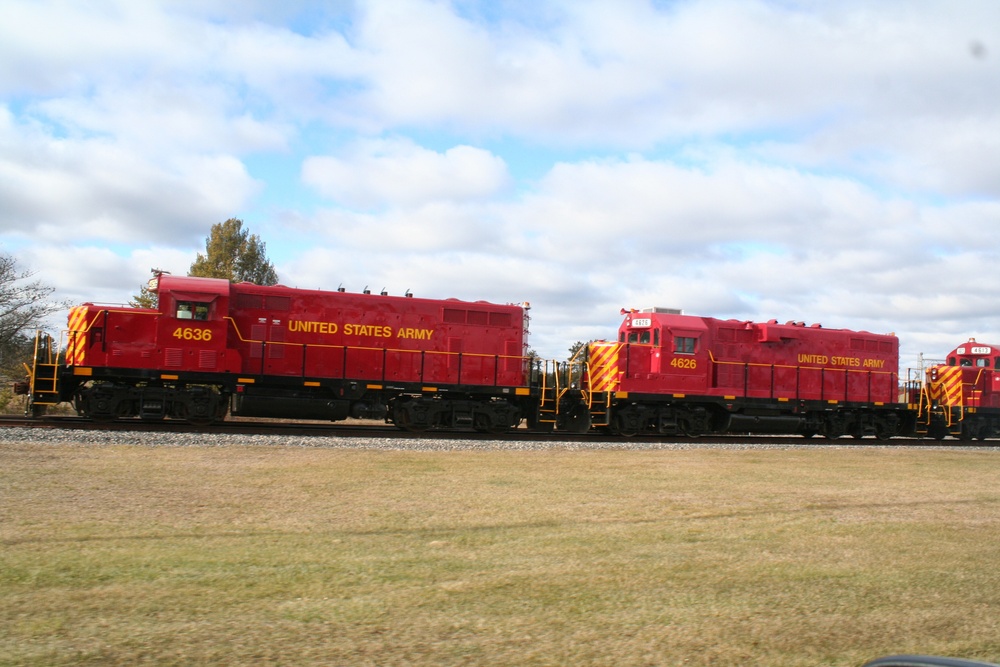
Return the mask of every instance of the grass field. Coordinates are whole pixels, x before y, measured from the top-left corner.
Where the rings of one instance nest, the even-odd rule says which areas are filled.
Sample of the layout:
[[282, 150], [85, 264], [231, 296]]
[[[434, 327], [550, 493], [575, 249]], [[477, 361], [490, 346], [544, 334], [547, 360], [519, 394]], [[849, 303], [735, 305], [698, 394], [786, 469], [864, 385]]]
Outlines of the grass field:
[[1000, 452], [854, 448], [800, 450], [516, 451], [421, 452], [267, 447], [156, 447], [0, 444], [0, 665], [114, 664], [555, 665], [855, 665], [881, 655], [911, 651], [1000, 661]]

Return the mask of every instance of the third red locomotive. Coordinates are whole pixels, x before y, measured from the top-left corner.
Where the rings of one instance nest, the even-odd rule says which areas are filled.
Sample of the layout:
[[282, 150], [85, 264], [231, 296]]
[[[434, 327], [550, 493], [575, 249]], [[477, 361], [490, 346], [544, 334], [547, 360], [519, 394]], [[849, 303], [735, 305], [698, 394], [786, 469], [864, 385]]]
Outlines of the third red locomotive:
[[971, 339], [950, 352], [943, 363], [932, 366], [927, 370], [926, 382], [921, 385], [916, 430], [918, 434], [925, 434], [937, 439], [952, 435], [964, 440], [983, 439], [1000, 435], [1000, 352], [1000, 348]]

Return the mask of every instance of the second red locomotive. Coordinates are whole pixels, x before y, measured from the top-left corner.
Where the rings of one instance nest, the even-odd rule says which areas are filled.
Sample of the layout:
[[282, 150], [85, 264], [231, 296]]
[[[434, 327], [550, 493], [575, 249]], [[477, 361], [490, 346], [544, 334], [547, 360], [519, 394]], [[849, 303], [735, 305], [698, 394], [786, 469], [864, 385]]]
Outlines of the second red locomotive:
[[732, 432], [821, 434], [833, 438], [848, 434], [861, 437], [870, 433], [882, 439], [891, 437], [909, 425], [908, 405], [899, 403], [898, 377], [899, 345], [896, 336], [828, 328], [796, 322], [781, 324], [774, 320], [763, 323], [689, 316], [670, 309], [627, 310], [616, 340], [590, 343], [580, 400], [586, 402], [594, 422], [622, 434], [652, 433], [693, 435]]

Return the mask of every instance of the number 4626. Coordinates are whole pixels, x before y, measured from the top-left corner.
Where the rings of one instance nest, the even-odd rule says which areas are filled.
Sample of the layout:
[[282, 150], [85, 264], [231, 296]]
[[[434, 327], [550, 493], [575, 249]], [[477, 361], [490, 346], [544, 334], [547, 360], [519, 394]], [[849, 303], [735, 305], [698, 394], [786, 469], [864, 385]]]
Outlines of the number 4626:
[[208, 329], [192, 328], [178, 327], [172, 335], [175, 338], [187, 341], [201, 341], [206, 342], [211, 340], [212, 336], [212, 331]]

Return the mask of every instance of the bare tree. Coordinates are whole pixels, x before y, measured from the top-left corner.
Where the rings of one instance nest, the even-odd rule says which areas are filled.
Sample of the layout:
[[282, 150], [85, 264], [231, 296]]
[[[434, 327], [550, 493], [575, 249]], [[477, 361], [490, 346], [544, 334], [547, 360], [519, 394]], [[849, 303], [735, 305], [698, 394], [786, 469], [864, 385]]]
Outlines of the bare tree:
[[16, 259], [12, 255], [0, 254], [0, 368], [8, 372], [17, 372], [22, 362], [30, 360], [30, 342], [33, 330], [42, 326], [46, 317], [69, 306], [63, 302], [54, 302], [49, 299], [55, 289], [38, 281], [30, 281], [33, 273], [19, 267]]

